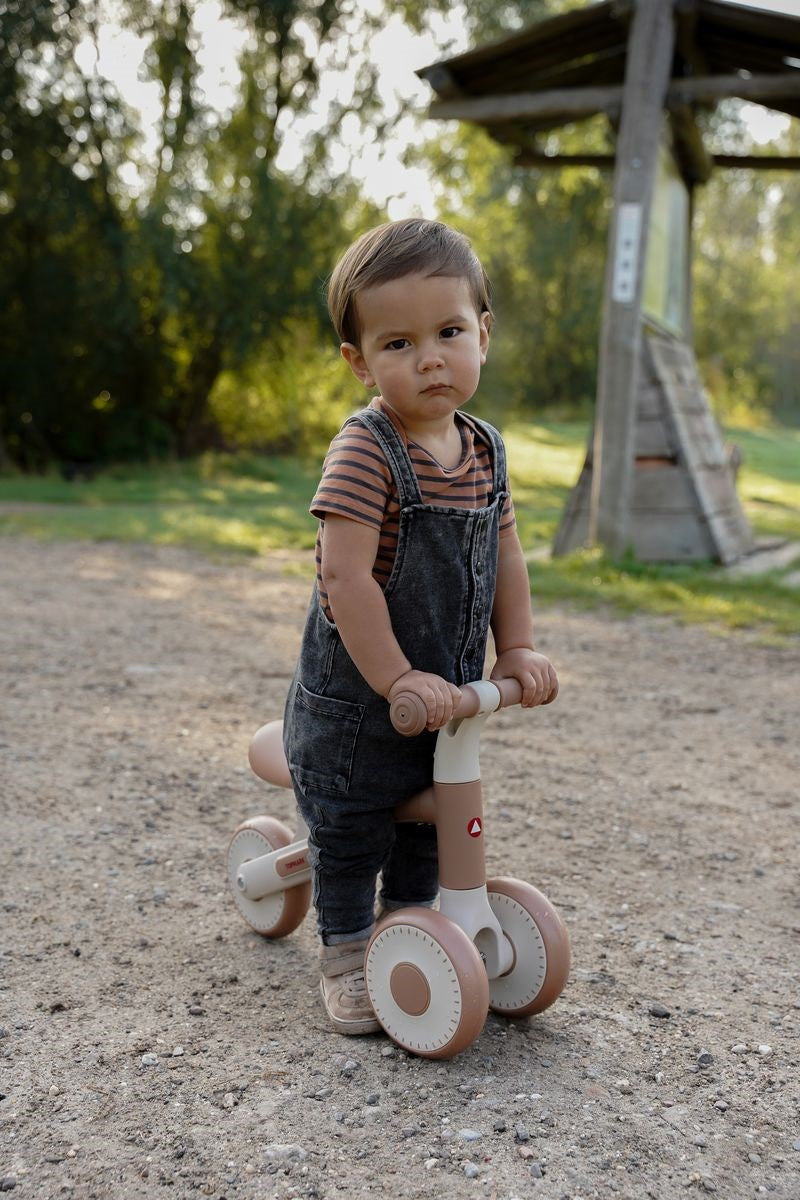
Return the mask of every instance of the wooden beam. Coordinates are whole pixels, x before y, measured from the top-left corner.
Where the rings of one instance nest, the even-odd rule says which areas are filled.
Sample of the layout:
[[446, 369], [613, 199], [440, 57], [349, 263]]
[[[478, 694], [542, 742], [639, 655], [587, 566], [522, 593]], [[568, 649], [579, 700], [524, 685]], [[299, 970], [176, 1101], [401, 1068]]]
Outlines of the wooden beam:
[[[446, 65], [439, 63], [425, 69], [424, 77], [438, 95], [449, 100], [463, 96], [464, 92], [451, 72]], [[422, 76], [422, 71], [416, 73]]]
[[[589, 167], [605, 170], [613, 168], [616, 160], [614, 155], [584, 154], [548, 154], [527, 149], [519, 149], [515, 155], [514, 160], [516, 165], [538, 168]], [[758, 155], [713, 155], [709, 156], [713, 166], [730, 169], [800, 170], [800, 156]]]
[[738, 168], [776, 170], [800, 170], [800, 156], [760, 155], [712, 155], [714, 166], [733, 169]]
[[[558, 88], [541, 91], [435, 101], [429, 106], [428, 114], [431, 118], [469, 120], [486, 125], [530, 118], [563, 118], [563, 122], [601, 112], [612, 113], [618, 111], [622, 103], [623, 89], [619, 84], [593, 87]], [[663, 106], [677, 109], [688, 104], [731, 97], [767, 101], [772, 97], [783, 99], [800, 96], [800, 69], [782, 73], [748, 76], [731, 75], [711, 76], [672, 80], [666, 92]]]
[[672, 80], [667, 93], [667, 107], [673, 107], [679, 105], [735, 97], [742, 99], [766, 100], [772, 97], [781, 98], [800, 96], [800, 69], [785, 72], [742, 76], [736, 74], [711, 76]]
[[707, 56], [697, 42], [698, 5], [697, 0], [677, 0], [675, 12], [676, 26], [676, 46], [679, 53], [694, 75], [706, 75], [710, 73]]
[[437, 101], [429, 105], [428, 116], [438, 119], [463, 119], [485, 124], [500, 123], [527, 118], [550, 117], [562, 117], [566, 120], [620, 109], [624, 89], [619, 84], [611, 86], [551, 89], [539, 92], [487, 96], [478, 98]]
[[713, 168], [713, 163], [704, 143], [702, 134], [696, 122], [694, 113], [690, 106], [682, 105], [669, 110], [669, 120], [673, 137], [675, 157], [682, 174], [688, 185], [708, 182]]
[[641, 315], [646, 244], [666, 94], [669, 84], [675, 35], [672, 0], [638, 0], [630, 30], [614, 189], [614, 204], [605, 277], [598, 369], [597, 419], [595, 427], [589, 536], [592, 542], [599, 541], [613, 556], [620, 557], [628, 547], [635, 440], [635, 413], [642, 347]]

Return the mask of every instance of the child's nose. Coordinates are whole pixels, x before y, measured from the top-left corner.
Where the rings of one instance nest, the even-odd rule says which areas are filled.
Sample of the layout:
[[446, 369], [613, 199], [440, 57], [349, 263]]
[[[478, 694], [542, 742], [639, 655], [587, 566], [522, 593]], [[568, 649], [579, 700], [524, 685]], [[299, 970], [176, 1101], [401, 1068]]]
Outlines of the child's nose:
[[418, 369], [421, 371], [427, 371], [433, 368], [441, 367], [444, 363], [444, 359], [440, 347], [436, 346], [423, 347], [418, 362]]

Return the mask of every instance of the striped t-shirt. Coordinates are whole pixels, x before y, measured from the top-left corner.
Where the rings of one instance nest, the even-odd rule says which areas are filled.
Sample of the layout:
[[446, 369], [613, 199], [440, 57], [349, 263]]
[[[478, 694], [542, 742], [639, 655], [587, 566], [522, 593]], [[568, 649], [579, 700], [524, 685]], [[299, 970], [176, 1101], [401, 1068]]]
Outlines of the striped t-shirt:
[[[332, 618], [321, 574], [322, 540], [324, 536], [324, 520], [327, 513], [345, 516], [359, 523], [375, 527], [381, 532], [372, 576], [384, 589], [393, 568], [398, 538], [400, 506], [397, 489], [382, 449], [371, 431], [360, 423], [350, 423], [334, 438], [324, 461], [322, 476], [309, 511], [320, 520], [316, 546], [317, 584], [321, 604], [328, 618]], [[418, 481], [423, 502], [467, 509], [485, 508], [491, 499], [493, 479], [492, 447], [483, 434], [464, 414], [456, 413], [455, 420], [461, 436], [462, 450], [460, 461], [452, 468], [445, 468], [424, 448], [409, 440], [399, 420], [376, 397], [369, 406], [387, 415], [404, 440]], [[516, 526], [510, 494], [505, 501], [500, 520], [500, 537], [507, 536]]]

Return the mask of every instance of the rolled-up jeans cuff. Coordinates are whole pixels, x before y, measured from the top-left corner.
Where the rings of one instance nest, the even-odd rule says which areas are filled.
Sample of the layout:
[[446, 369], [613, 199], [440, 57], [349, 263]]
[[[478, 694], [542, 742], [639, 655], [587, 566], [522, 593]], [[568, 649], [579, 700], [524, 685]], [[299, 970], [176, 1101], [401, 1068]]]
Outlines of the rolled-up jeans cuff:
[[371, 935], [373, 931], [374, 925], [370, 924], [369, 926], [360, 931], [342, 934], [334, 934], [323, 937], [323, 943], [328, 946], [344, 944], [368, 939]]

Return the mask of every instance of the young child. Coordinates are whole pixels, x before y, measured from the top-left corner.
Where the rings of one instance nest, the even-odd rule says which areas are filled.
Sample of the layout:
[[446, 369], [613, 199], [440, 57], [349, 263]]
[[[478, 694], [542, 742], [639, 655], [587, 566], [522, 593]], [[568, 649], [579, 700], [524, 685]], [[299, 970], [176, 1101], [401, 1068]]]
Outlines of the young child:
[[[361, 383], [379, 393], [364, 410], [349, 419], [331, 445], [310, 511], [320, 520], [317, 548], [317, 578], [285, 714], [285, 748], [299, 807], [308, 825], [321, 953], [323, 1003], [336, 1030], [364, 1034], [379, 1029], [367, 996], [363, 971], [366, 944], [373, 928], [376, 878], [382, 873], [382, 910], [434, 903], [438, 886], [435, 828], [424, 824], [394, 824], [392, 808], [431, 784], [435, 731], [450, 720], [463, 683], [482, 677], [489, 626], [497, 654], [491, 677], [515, 677], [523, 687], [523, 706], [554, 701], [559, 686], [553, 664], [534, 649], [528, 575], [514, 521], [503, 444], [495, 428], [460, 411], [474, 395], [487, 352], [492, 318], [488, 280], [467, 239], [441, 223], [413, 219], [384, 224], [361, 237], [343, 256], [329, 280], [328, 305], [345, 360]], [[401, 692], [417, 693], [428, 711], [427, 731], [416, 738], [401, 737], [390, 726], [388, 701]]]

